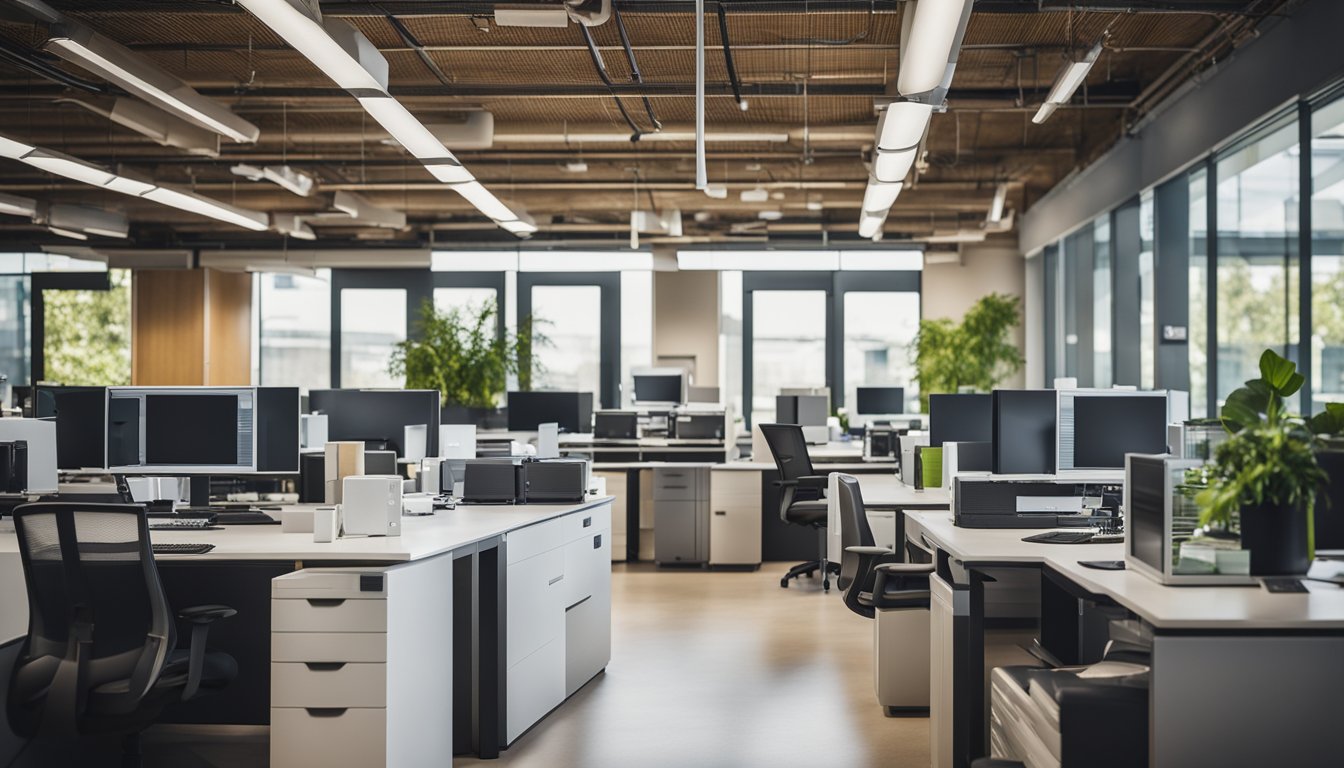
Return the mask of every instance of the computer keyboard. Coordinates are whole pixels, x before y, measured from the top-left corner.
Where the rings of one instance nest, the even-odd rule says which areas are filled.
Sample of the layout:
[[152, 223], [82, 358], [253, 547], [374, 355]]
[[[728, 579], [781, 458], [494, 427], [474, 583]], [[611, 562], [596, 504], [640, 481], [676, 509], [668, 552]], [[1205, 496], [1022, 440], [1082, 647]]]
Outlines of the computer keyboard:
[[1093, 540], [1096, 535], [1093, 531], [1050, 531], [1025, 537], [1021, 540], [1025, 542], [1060, 544], [1074, 544], [1087, 543]]
[[214, 530], [219, 528], [210, 518], [182, 518], [178, 519], [168, 518], [154, 518], [149, 521], [149, 527], [151, 531], [158, 530]]
[[215, 517], [215, 523], [219, 525], [259, 525], [280, 524], [279, 520], [261, 511], [226, 511], [220, 510]]
[[206, 554], [215, 548], [214, 544], [191, 543], [153, 543], [152, 548], [154, 555], [170, 555], [174, 554], [183, 555], [193, 555]]

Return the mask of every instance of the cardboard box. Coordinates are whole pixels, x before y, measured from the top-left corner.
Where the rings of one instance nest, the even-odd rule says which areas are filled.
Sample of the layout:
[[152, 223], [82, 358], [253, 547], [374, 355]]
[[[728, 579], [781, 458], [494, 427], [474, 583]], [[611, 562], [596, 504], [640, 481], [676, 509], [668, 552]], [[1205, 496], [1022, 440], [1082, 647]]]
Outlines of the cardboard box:
[[364, 475], [364, 459], [365, 445], [359, 441], [341, 441], [325, 443], [325, 467], [324, 471], [325, 489], [325, 503], [329, 505], [342, 503], [344, 477]]

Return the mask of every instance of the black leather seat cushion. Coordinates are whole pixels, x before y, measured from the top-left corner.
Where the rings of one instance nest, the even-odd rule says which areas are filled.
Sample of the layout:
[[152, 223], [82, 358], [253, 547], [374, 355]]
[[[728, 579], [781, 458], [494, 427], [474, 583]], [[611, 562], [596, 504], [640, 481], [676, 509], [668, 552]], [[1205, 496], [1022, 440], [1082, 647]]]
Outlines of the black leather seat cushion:
[[786, 514], [789, 522], [802, 525], [826, 524], [828, 507], [826, 500], [816, 500], [814, 501], [798, 501], [789, 506]]

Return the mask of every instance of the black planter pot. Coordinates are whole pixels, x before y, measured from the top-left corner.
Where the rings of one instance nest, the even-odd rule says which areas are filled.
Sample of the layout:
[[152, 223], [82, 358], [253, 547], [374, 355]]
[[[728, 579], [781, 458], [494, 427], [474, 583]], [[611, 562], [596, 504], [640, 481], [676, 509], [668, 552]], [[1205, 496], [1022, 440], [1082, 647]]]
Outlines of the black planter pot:
[[492, 408], [479, 408], [452, 404], [441, 407], [441, 424], [473, 424], [482, 430], [501, 430], [507, 428], [507, 415], [503, 410]]
[[1240, 517], [1241, 540], [1243, 548], [1250, 550], [1250, 573], [1257, 576], [1298, 575], [1306, 573], [1309, 567], [1307, 521], [1306, 510], [1300, 506], [1288, 509], [1271, 504], [1243, 508]]

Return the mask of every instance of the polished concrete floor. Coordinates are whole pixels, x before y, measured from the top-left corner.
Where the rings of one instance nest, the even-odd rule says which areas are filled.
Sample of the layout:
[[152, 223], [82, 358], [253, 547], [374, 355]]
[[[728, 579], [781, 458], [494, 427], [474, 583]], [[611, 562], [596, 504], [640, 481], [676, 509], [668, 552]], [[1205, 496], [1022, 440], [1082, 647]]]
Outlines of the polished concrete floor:
[[[928, 718], [886, 718], [874, 698], [872, 675], [872, 622], [847, 611], [836, 592], [823, 596], [818, 581], [808, 579], [784, 591], [777, 583], [787, 564], [772, 563], [755, 572], [660, 571], [645, 565], [615, 565], [613, 576], [613, 655], [608, 669], [520, 739], [496, 761], [454, 759], [453, 766], [497, 766], [501, 768], [684, 768], [791, 768], [795, 766], [917, 768], [929, 765]], [[263, 731], [202, 739], [200, 734], [155, 734], [147, 746], [147, 765], [180, 768], [225, 768], [266, 765], [266, 737]], [[1014, 647], [1016, 636], [991, 651], [996, 664], [1026, 659]]]

